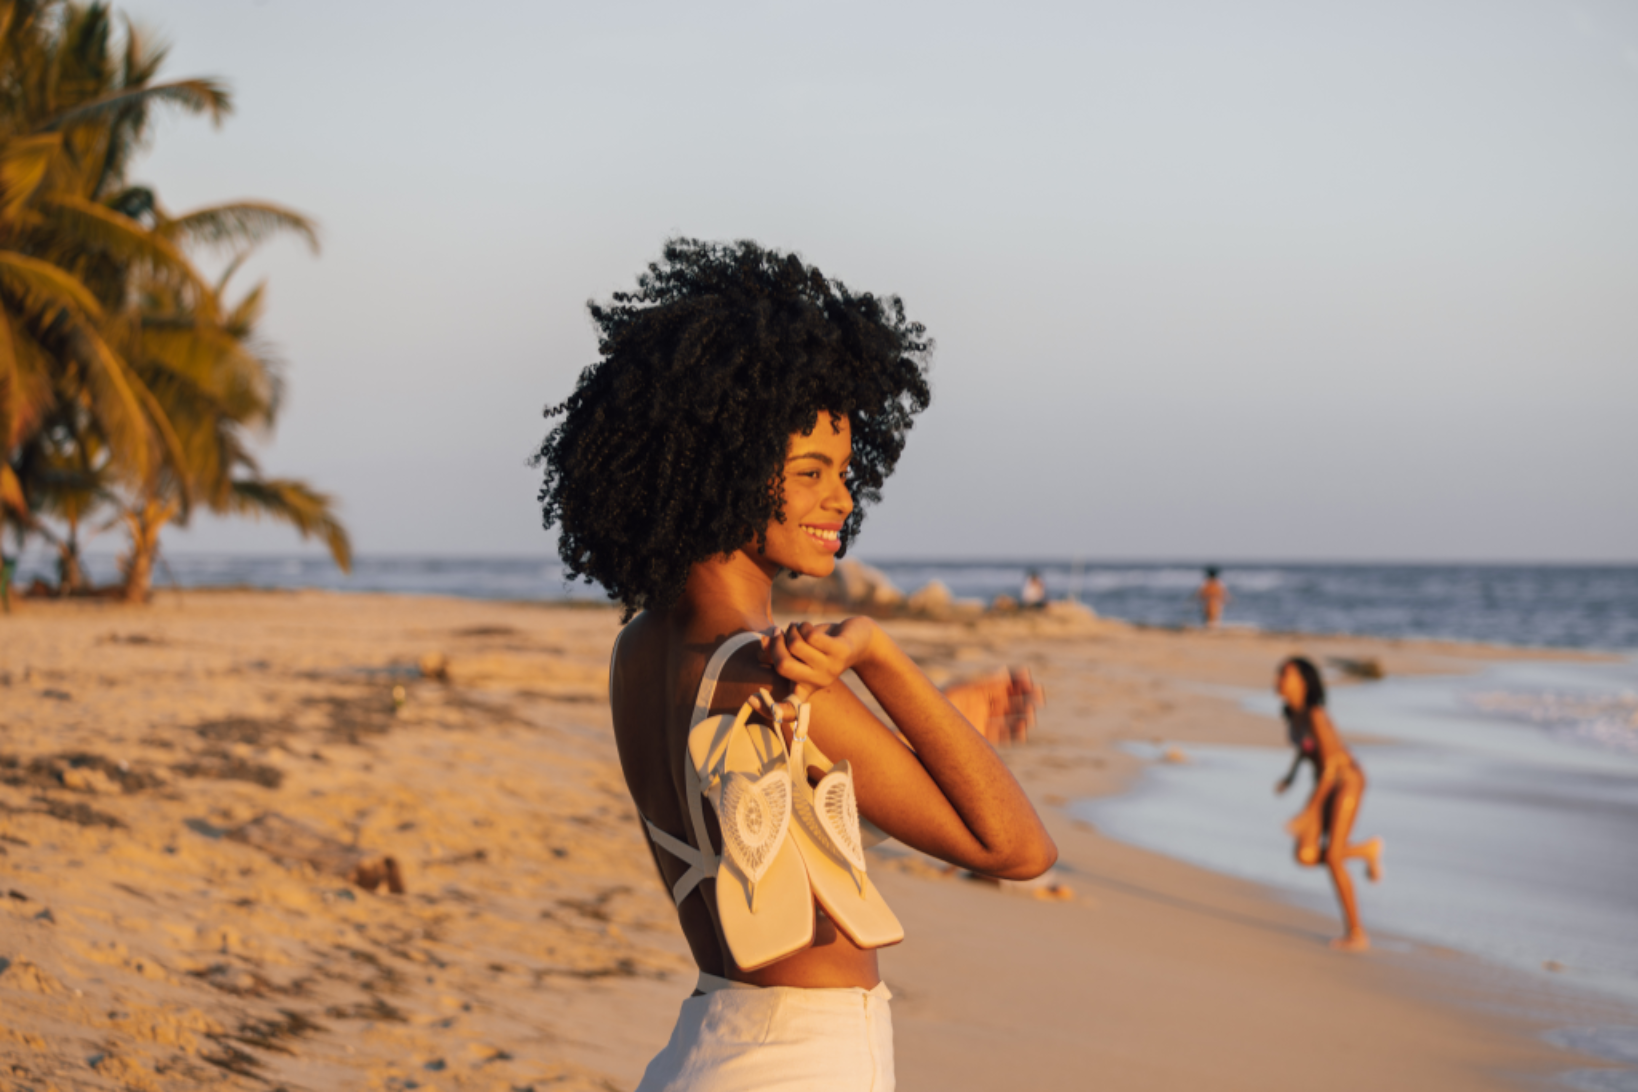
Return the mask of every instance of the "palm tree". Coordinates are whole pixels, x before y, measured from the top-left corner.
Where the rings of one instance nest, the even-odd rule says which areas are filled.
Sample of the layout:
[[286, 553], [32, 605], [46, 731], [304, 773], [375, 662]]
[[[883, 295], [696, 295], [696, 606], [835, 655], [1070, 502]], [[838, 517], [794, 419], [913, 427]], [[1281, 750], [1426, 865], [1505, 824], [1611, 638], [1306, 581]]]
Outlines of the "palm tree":
[[198, 279], [177, 246], [123, 212], [133, 196], [123, 191], [123, 168], [143, 141], [151, 107], [166, 103], [219, 120], [232, 106], [226, 91], [212, 80], [152, 83], [159, 59], [137, 33], [128, 34], [123, 58], [110, 56], [110, 14], [101, 4], [83, 8], [50, 0], [0, 0], [0, 436], [7, 452], [4, 494], [7, 517], [23, 531], [37, 527], [28, 503], [30, 489], [18, 474], [19, 454], [40, 436], [53, 416], [81, 414], [124, 466], [146, 467], [166, 449], [175, 454], [175, 440], [151, 395], [105, 337], [106, 309], [122, 299], [128, 270], [140, 267]]
[[[112, 465], [96, 433], [80, 432], [63, 443], [60, 431], [73, 426], [74, 416], [52, 421], [42, 432], [43, 436], [59, 438], [57, 442], [29, 444], [21, 454], [22, 478], [34, 486], [38, 515], [51, 518], [32, 519], [30, 529], [48, 541], [58, 554], [59, 595], [69, 595], [90, 590], [81, 555], [81, 530], [91, 517], [114, 499]], [[65, 526], [60, 534], [49, 520], [59, 520]]]
[[[211, 511], [226, 515], [267, 516], [292, 525], [305, 537], [320, 537], [344, 572], [350, 567], [351, 549], [347, 534], [333, 512], [333, 499], [296, 480], [264, 477], [245, 441], [247, 431], [271, 432], [281, 403], [282, 387], [277, 362], [255, 336], [255, 328], [265, 305], [265, 285], [256, 286], [231, 308], [214, 306], [205, 315], [190, 311], [182, 296], [157, 287], [146, 294], [128, 331], [133, 339], [125, 350], [167, 415], [179, 440], [181, 460], [164, 460], [125, 492], [119, 508], [131, 535], [131, 549], [124, 562], [127, 598], [145, 598], [157, 557], [159, 533], [168, 522], [187, 520], [190, 496]], [[175, 221], [160, 220], [164, 232], [185, 220], [194, 227], [235, 215], [220, 209]], [[226, 289], [226, 276], [216, 290], [218, 303]]]
[[[243, 439], [244, 429], [271, 429], [278, 407], [278, 369], [252, 336], [263, 293], [258, 287], [230, 313], [223, 313], [220, 285], [207, 285], [188, 256], [193, 248], [226, 248], [234, 268], [250, 248], [280, 231], [298, 234], [317, 250], [312, 222], [278, 205], [245, 201], [168, 217], [151, 189], [129, 182], [130, 165], [149, 140], [152, 111], [167, 104], [218, 122], [232, 109], [227, 90], [213, 80], [154, 82], [167, 52], [127, 21], [120, 37], [108, 6], [51, 0], [0, 0], [0, 455], [0, 514], [19, 538], [37, 532], [59, 548], [66, 585], [76, 564], [78, 525], [98, 506], [113, 506], [132, 534], [124, 588], [129, 599], [146, 598], [163, 526], [187, 520], [197, 497], [218, 513], [271, 515], [325, 541], [344, 570], [351, 556], [331, 499], [296, 481], [263, 479]], [[42, 513], [67, 522], [66, 536], [52, 530]]]

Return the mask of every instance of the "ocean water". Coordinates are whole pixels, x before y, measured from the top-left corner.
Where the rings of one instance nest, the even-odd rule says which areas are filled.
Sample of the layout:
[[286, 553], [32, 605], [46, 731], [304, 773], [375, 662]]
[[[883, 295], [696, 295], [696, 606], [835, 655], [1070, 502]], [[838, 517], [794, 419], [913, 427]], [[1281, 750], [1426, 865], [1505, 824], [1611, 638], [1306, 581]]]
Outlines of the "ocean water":
[[[1285, 564], [1225, 565], [1221, 576], [1231, 596], [1224, 621], [1279, 632], [1344, 633], [1389, 637], [1439, 637], [1523, 646], [1638, 650], [1638, 566]], [[998, 594], [1017, 595], [1027, 568], [1039, 568], [1053, 598], [1073, 595], [1104, 615], [1154, 626], [1196, 625], [1200, 616], [1193, 594], [1203, 578], [1199, 566], [1055, 562], [938, 563], [891, 561], [877, 563], [902, 589], [911, 590], [937, 578], [958, 595], [988, 600]]]
[[[1440, 637], [1521, 646], [1638, 650], [1638, 565], [1353, 565], [1268, 563], [1226, 567], [1223, 576], [1232, 598], [1225, 621], [1272, 631], [1357, 634], [1388, 637]], [[361, 556], [347, 576], [321, 556], [178, 555], [167, 558], [157, 577], [158, 586], [205, 587], [310, 588], [520, 600], [566, 599], [604, 601], [599, 587], [567, 581], [556, 557], [469, 557]], [[1193, 593], [1202, 578], [1199, 567], [1172, 564], [999, 561], [926, 562], [867, 558], [907, 593], [939, 579], [959, 597], [988, 601], [999, 594], [1017, 595], [1028, 568], [1039, 568], [1053, 598], [1076, 597], [1106, 616], [1156, 626], [1194, 624], [1198, 617]], [[23, 584], [35, 577], [52, 580], [53, 558], [37, 549], [24, 555], [20, 571]], [[86, 563], [96, 581], [111, 582], [118, 576], [114, 554], [91, 554]]]

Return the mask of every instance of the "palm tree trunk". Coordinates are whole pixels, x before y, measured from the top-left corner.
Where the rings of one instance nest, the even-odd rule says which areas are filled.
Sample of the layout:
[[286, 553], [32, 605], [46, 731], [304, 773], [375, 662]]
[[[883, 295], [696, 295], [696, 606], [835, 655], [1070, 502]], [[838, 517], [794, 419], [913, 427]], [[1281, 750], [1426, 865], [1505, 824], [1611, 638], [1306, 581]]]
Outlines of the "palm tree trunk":
[[58, 590], [58, 597], [67, 597], [83, 591], [86, 585], [83, 566], [80, 556], [77, 535], [77, 523], [70, 522], [68, 535], [56, 545], [59, 553], [58, 566], [59, 581]]
[[124, 598], [127, 602], [144, 603], [150, 598], [161, 529], [177, 512], [176, 505], [146, 497], [138, 507], [124, 511], [124, 518], [131, 535], [130, 551], [122, 561], [124, 576]]

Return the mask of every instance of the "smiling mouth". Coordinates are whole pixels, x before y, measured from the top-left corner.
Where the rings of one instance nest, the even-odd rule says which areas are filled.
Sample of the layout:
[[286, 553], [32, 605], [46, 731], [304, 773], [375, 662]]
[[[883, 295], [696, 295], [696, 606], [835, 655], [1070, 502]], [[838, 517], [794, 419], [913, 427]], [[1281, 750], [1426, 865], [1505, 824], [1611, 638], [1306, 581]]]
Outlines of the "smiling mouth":
[[822, 543], [829, 544], [837, 544], [839, 540], [840, 530], [823, 529], [801, 524], [801, 529], [810, 536]]

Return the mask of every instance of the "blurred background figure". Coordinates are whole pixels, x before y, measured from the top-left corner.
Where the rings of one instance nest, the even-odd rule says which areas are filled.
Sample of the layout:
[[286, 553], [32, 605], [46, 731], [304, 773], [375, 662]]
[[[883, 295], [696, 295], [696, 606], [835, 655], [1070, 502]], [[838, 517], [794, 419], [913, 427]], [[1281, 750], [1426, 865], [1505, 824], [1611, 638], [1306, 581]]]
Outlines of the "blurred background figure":
[[1219, 568], [1208, 566], [1205, 570], [1205, 580], [1196, 593], [1196, 598], [1200, 601], [1203, 625], [1208, 629], [1215, 629], [1219, 625], [1224, 607], [1230, 596], [1219, 578]]
[[1364, 858], [1371, 882], [1379, 880], [1382, 840], [1377, 837], [1359, 845], [1348, 842], [1366, 784], [1364, 772], [1343, 744], [1326, 710], [1324, 684], [1316, 666], [1304, 657], [1293, 657], [1280, 664], [1274, 689], [1283, 701], [1289, 737], [1296, 751], [1290, 771], [1276, 786], [1276, 793], [1287, 792], [1304, 760], [1312, 764], [1316, 775], [1314, 788], [1303, 810], [1285, 828], [1296, 838], [1295, 856], [1304, 867], [1314, 867], [1323, 861], [1329, 871], [1345, 918], [1346, 935], [1332, 942], [1334, 948], [1361, 952], [1369, 947], [1368, 937], [1360, 924], [1353, 884], [1344, 867], [1350, 858]]
[[1044, 608], [1047, 600], [1047, 589], [1039, 570], [1031, 569], [1027, 571], [1020, 595], [1020, 605], [1024, 610]]
[[944, 696], [974, 725], [979, 727], [987, 740], [997, 746], [1024, 743], [1036, 719], [1036, 709], [1045, 703], [1044, 690], [1036, 684], [1027, 668], [1000, 668], [977, 677], [943, 687]]

